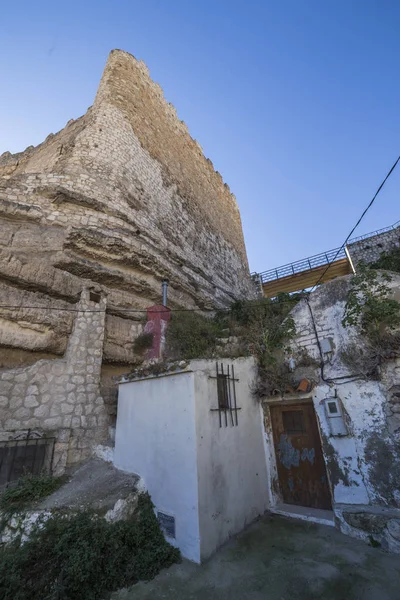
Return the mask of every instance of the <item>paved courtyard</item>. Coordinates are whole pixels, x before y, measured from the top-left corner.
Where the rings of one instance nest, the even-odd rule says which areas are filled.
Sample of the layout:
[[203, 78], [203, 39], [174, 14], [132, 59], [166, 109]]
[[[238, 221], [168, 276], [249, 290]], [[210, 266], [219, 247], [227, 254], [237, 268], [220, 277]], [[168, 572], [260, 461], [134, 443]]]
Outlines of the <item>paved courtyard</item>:
[[127, 590], [123, 590], [113, 595], [113, 600], [266, 600], [400, 600], [400, 556], [389, 554], [341, 534], [331, 527], [298, 521], [276, 516], [266, 516], [227, 544], [204, 565], [198, 566], [185, 561], [181, 564], [164, 571], [152, 582], [139, 584]]

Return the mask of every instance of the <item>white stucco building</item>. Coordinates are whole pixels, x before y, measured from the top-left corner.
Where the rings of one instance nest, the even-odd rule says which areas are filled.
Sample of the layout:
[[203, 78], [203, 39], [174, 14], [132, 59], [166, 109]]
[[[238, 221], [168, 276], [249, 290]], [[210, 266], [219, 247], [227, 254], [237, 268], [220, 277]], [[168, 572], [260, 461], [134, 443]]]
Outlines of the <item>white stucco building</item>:
[[204, 560], [229, 538], [266, 511], [268, 506], [267, 475], [265, 458], [261, 406], [251, 393], [251, 387], [256, 374], [253, 358], [218, 360], [218, 376], [215, 361], [205, 360], [192, 361], [183, 369], [120, 383], [114, 464], [117, 468], [140, 475], [151, 496], [167, 539], [179, 547], [184, 557], [196, 562]]

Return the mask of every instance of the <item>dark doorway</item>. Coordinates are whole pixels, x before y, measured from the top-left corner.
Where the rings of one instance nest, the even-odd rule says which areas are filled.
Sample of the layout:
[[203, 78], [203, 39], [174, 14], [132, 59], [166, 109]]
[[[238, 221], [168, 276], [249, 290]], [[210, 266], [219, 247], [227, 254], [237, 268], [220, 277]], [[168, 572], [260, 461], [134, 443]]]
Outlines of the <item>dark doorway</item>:
[[282, 497], [284, 503], [320, 509], [331, 509], [331, 497], [316, 418], [312, 402], [305, 403], [270, 407], [274, 443], [279, 481]]

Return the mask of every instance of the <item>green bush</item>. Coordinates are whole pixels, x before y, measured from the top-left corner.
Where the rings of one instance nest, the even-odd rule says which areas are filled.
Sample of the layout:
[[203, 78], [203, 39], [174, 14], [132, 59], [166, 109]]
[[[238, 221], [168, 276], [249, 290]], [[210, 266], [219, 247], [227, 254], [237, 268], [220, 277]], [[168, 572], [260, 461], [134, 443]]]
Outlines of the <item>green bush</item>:
[[33, 530], [30, 539], [22, 545], [18, 540], [5, 547], [0, 553], [0, 599], [5, 600], [96, 600], [106, 597], [110, 592], [135, 583], [140, 580], [150, 580], [163, 568], [171, 565], [179, 560], [179, 551], [168, 544], [161, 533], [149, 495], [143, 494], [139, 496], [137, 509], [131, 520], [112, 523], [87, 511], [70, 515], [56, 514]]
[[37, 476], [28, 474], [21, 477], [17, 482], [4, 490], [0, 495], [0, 510], [5, 512], [16, 511], [30, 503], [37, 501], [51, 494], [60, 487], [65, 480], [63, 477], [54, 477], [44, 474]]
[[167, 354], [169, 358], [184, 359], [208, 358], [213, 356], [221, 330], [220, 324], [214, 317], [207, 318], [197, 313], [196, 312], [182, 312], [173, 313], [166, 334]]
[[395, 272], [400, 273], [400, 248], [395, 247], [395, 248], [383, 253], [378, 260], [374, 263], [370, 265], [371, 268], [376, 269], [383, 269]]

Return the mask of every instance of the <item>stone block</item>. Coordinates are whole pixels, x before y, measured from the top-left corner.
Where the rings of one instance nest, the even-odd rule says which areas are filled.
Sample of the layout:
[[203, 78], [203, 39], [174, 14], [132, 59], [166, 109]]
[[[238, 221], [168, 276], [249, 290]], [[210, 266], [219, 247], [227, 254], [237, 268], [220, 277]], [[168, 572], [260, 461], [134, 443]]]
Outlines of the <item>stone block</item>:
[[73, 411], [74, 413], [74, 406], [70, 404], [68, 404], [64, 402], [64, 403], [61, 404], [61, 413], [64, 414], [71, 414]]
[[368, 533], [382, 533], [386, 525], [387, 517], [371, 513], [363, 512], [349, 512], [345, 511], [347, 512], [343, 512], [343, 517], [346, 522], [351, 526], [364, 531]]
[[23, 398], [20, 396], [12, 396], [10, 399], [10, 403], [9, 405], [12, 410], [16, 409], [22, 406], [23, 404]]
[[[13, 383], [9, 381], [1, 381], [0, 384], [0, 391], [3, 393], [5, 393], [9, 392], [12, 388], [13, 387]], [[24, 387], [23, 388], [24, 390]]]
[[43, 406], [43, 404], [34, 409], [33, 413], [35, 417], [41, 418], [45, 418], [49, 416], [50, 411], [50, 407], [48, 405], [44, 404]]
[[87, 417], [87, 421], [88, 427], [93, 427], [93, 428], [97, 427], [98, 421], [97, 422], [97, 417], [92, 415]]
[[13, 381], [15, 376], [13, 373], [7, 372], [3, 372], [0, 377], [1, 381]]
[[6, 408], [8, 406], [9, 402], [9, 401], [8, 397], [4, 396], [0, 396], [0, 407], [2, 408]]
[[43, 426], [48, 429], [57, 429], [62, 426], [62, 421], [60, 417], [51, 417], [53, 418], [48, 418], [43, 421]]
[[15, 419], [7, 419], [4, 424], [4, 428], [7, 430], [14, 431], [20, 429], [21, 429], [21, 422]]
[[400, 519], [390, 519], [387, 524], [387, 528], [390, 535], [398, 542], [400, 542]]
[[26, 386], [22, 384], [18, 384], [16, 385], [15, 385], [12, 391], [12, 395], [15, 396], [25, 396], [26, 394]]
[[37, 397], [32, 395], [28, 395], [30, 396], [26, 396], [24, 400], [24, 404], [26, 407], [30, 407], [30, 408], [39, 406], [39, 403]]
[[27, 388], [27, 392], [26, 392], [28, 396], [31, 395], [37, 395], [39, 394], [39, 390], [37, 386], [35, 385], [31, 385]]
[[28, 378], [28, 374], [25, 372], [24, 372], [17, 374], [14, 379], [16, 381], [14, 382], [21, 383], [26, 382]]
[[29, 409], [29, 408], [22, 407], [18, 409], [17, 409], [14, 414], [14, 417], [20, 420], [27, 419], [31, 416], [31, 412]]

